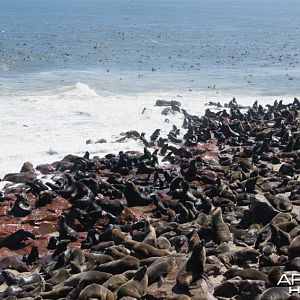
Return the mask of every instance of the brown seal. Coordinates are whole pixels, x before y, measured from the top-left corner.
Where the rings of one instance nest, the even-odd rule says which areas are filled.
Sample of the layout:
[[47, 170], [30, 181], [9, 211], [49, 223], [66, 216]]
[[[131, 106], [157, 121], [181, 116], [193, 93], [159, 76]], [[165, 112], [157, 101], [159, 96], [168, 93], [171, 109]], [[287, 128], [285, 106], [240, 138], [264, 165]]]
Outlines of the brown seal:
[[231, 268], [233, 264], [237, 264], [243, 263], [247, 261], [256, 261], [260, 254], [259, 252], [251, 248], [245, 248], [238, 250], [234, 251], [230, 251], [220, 254], [219, 257], [221, 261], [227, 268]]
[[131, 241], [127, 240], [129, 241], [126, 241], [122, 244], [127, 248], [133, 250], [136, 256], [142, 258], [154, 257], [158, 257], [165, 256], [170, 254], [172, 253], [168, 250], [164, 249], [159, 249], [147, 243], [141, 242]]
[[103, 286], [114, 292], [122, 285], [127, 282], [134, 276], [135, 272], [136, 271], [128, 271], [121, 274], [117, 274], [108, 279], [102, 286]]
[[53, 289], [53, 290], [47, 292], [43, 292], [39, 295], [44, 299], [60, 299], [66, 297], [70, 292], [73, 288], [74, 287], [68, 286], [61, 286], [63, 287], [58, 287]]
[[299, 257], [300, 255], [300, 235], [299, 235], [295, 237], [292, 241], [288, 248], [288, 255], [290, 259], [297, 257]]
[[111, 274], [119, 274], [124, 272], [128, 270], [135, 270], [139, 268], [139, 259], [136, 258], [128, 255], [120, 259], [103, 264], [100, 265], [96, 267], [96, 269], [103, 272], [107, 272]]
[[213, 212], [211, 222], [212, 230], [214, 234], [214, 238], [216, 243], [221, 244], [219, 243], [230, 241], [232, 237], [228, 226], [223, 220], [221, 208], [219, 207]]
[[263, 293], [261, 296], [260, 300], [271, 300], [269, 299], [276, 300], [287, 300], [290, 296], [288, 289], [289, 288], [281, 287], [272, 287], [263, 292]]
[[229, 279], [237, 276], [242, 278], [243, 279], [257, 280], [268, 281], [268, 276], [262, 272], [258, 270], [252, 268], [238, 269], [234, 269], [232, 268], [225, 272], [224, 275], [227, 279]]
[[157, 282], [162, 276], [166, 276], [168, 274], [175, 264], [176, 261], [175, 258], [171, 257], [166, 258], [162, 257], [164, 258], [160, 258], [149, 267], [147, 271], [148, 278], [149, 284], [150, 285], [153, 283]]
[[126, 283], [121, 286], [117, 291], [117, 294], [118, 298], [129, 296], [129, 297], [133, 297], [139, 299], [140, 299], [145, 295], [147, 291], [148, 283], [147, 266], [143, 266], [136, 272], [133, 278]]
[[46, 281], [46, 286], [45, 284], [46, 290], [48, 286], [49, 287], [57, 285], [66, 280], [71, 276], [70, 273], [66, 270], [62, 268], [63, 269], [60, 269], [55, 273], [53, 277], [52, 277]]
[[177, 283], [180, 287], [185, 289], [189, 288], [190, 285], [199, 279], [200, 279], [204, 271], [205, 266], [206, 256], [204, 245], [204, 241], [201, 241], [193, 247], [193, 250], [191, 256], [178, 273], [176, 279]]
[[76, 274], [67, 279], [64, 283], [64, 286], [69, 286], [76, 287], [85, 283], [85, 285], [91, 283], [97, 283], [101, 284], [103, 283], [111, 277], [112, 275], [108, 273], [96, 271], [87, 271], [77, 274]]
[[93, 298], [95, 298], [103, 300], [115, 300], [116, 298], [115, 294], [113, 293], [108, 289], [98, 284], [91, 284], [86, 287], [80, 292], [78, 300], [87, 300]]

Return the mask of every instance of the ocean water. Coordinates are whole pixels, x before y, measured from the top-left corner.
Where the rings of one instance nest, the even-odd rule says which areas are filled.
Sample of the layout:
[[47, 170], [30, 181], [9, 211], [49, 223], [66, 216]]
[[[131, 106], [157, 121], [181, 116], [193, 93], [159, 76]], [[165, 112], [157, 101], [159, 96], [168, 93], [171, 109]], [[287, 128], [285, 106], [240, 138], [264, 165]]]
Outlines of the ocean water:
[[[142, 149], [142, 145], [136, 141], [117, 142], [121, 132], [133, 129], [146, 132], [149, 136], [157, 127], [167, 132], [173, 124], [182, 125], [182, 114], [168, 116], [170, 123], [165, 122], [166, 117], [160, 114], [161, 108], [153, 107], [156, 99], [179, 100], [184, 108], [199, 114], [203, 113], [205, 102], [216, 100], [225, 103], [234, 96], [243, 104], [249, 104], [256, 99], [263, 103], [279, 99], [287, 101], [300, 96], [300, 22], [300, 1], [292, 0], [119, 0], [0, 0], [0, 123], [1, 127], [0, 142], [0, 179], [5, 173], [18, 171], [25, 160], [35, 164], [58, 160], [68, 153], [82, 154], [87, 150], [96, 155], [132, 149]], [[108, 143], [85, 145], [88, 139], [95, 141], [104, 137]]]

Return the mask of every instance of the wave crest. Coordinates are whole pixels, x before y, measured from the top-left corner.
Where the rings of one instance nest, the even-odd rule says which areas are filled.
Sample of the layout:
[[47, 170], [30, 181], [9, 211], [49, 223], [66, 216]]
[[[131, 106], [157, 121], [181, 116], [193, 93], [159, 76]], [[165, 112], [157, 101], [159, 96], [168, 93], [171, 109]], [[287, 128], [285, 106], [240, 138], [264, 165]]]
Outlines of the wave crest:
[[67, 86], [61, 87], [56, 94], [62, 97], [67, 96], [86, 96], [95, 97], [99, 96], [95, 90], [93, 89], [87, 84], [81, 82], [77, 82], [75, 85]]

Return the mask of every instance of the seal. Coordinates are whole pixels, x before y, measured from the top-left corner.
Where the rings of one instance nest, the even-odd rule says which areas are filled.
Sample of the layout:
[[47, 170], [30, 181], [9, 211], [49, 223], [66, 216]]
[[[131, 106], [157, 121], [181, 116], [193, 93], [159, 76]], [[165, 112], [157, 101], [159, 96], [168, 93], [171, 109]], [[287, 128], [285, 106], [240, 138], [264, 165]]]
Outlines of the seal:
[[271, 268], [268, 274], [268, 280], [270, 284], [270, 285], [275, 287], [279, 281], [283, 273], [283, 268], [278, 266], [276, 266]]
[[171, 254], [171, 252], [169, 250], [165, 249], [159, 249], [147, 243], [141, 242], [139, 242], [128, 240], [123, 243], [123, 244], [125, 247], [134, 251], [134, 255], [142, 259], [145, 258], [154, 257], [158, 257], [165, 256]]
[[98, 265], [113, 261], [113, 257], [109, 256], [111, 255], [104, 254], [86, 253], [84, 253], [86, 261], [88, 261], [97, 265]]
[[276, 246], [278, 250], [283, 246], [287, 246], [290, 245], [291, 241], [289, 234], [280, 229], [275, 225], [272, 223], [270, 224], [271, 234], [271, 242]]
[[245, 248], [238, 250], [234, 251], [230, 251], [223, 253], [219, 254], [218, 256], [221, 261], [226, 267], [230, 269], [232, 266], [232, 264], [236, 264], [238, 265], [247, 261], [256, 261], [260, 254], [258, 251], [251, 248]]
[[73, 289], [73, 287], [69, 286], [60, 286], [50, 291], [40, 293], [40, 295], [42, 298], [43, 299], [60, 299], [66, 297]]
[[29, 238], [31, 239], [35, 239], [35, 235], [31, 232], [27, 230], [23, 229], [21, 229], [3, 238], [0, 242], [0, 248], [5, 247], [13, 250], [22, 247], [24, 242], [25, 241]]
[[111, 274], [117, 274], [122, 273], [129, 270], [135, 270], [139, 268], [139, 266], [140, 260], [135, 257], [128, 255], [120, 259], [105, 263], [100, 265], [96, 267], [96, 270], [103, 272], [107, 272]]
[[287, 300], [290, 296], [288, 289], [289, 288], [279, 287], [272, 287], [263, 292], [260, 298], [260, 300]]
[[28, 203], [27, 198], [25, 193], [21, 193], [23, 194], [18, 194], [17, 193], [15, 202], [11, 210], [8, 211], [8, 214], [12, 215], [16, 217], [24, 217], [31, 213], [32, 211], [31, 205]]
[[83, 264], [85, 262], [85, 258], [86, 259], [84, 254], [81, 249], [78, 248], [74, 249], [71, 253], [71, 255], [69, 263], [72, 262], [75, 264], [79, 265], [79, 266]]
[[120, 259], [130, 254], [130, 252], [126, 253], [126, 254], [120, 251], [119, 250], [119, 249], [114, 246], [112, 246], [110, 247], [106, 249], [105, 249], [104, 253], [108, 255], [109, 255], [115, 259]]
[[46, 190], [40, 192], [37, 200], [35, 204], [36, 209], [37, 208], [42, 207], [52, 202], [52, 201], [57, 195], [58, 194], [54, 191]]
[[127, 282], [133, 277], [135, 272], [132, 275], [132, 271], [127, 271], [129, 272], [123, 272], [125, 273], [115, 275], [108, 279], [103, 285], [105, 287], [114, 292], [122, 285]]
[[160, 258], [152, 264], [151, 265], [147, 270], [148, 280], [149, 285], [150, 285], [158, 281], [161, 277], [165, 276], [170, 272], [174, 265], [175, 265], [176, 261], [174, 257], [170, 257], [166, 258]]
[[78, 300], [88, 300], [94, 298], [100, 299], [103, 300], [115, 300], [116, 298], [114, 294], [108, 289], [98, 284], [91, 284], [86, 287], [80, 292]]
[[126, 184], [125, 190], [124, 191], [124, 195], [127, 201], [127, 203], [129, 207], [138, 206], [145, 206], [153, 203], [153, 199], [151, 197], [147, 197], [141, 194], [138, 189], [136, 185], [132, 182], [127, 181]]
[[196, 244], [193, 248], [193, 250], [191, 256], [178, 273], [176, 279], [178, 286], [184, 289], [188, 289], [192, 283], [196, 282], [196, 281], [202, 277], [204, 271], [206, 259], [206, 255], [204, 246], [204, 242], [203, 240]]
[[231, 240], [232, 238], [228, 225], [223, 221], [221, 208], [219, 207], [213, 212], [211, 220], [211, 227], [214, 234], [214, 236], [215, 242], [219, 244], [223, 242], [227, 242]]
[[101, 284], [108, 280], [112, 275], [108, 273], [96, 271], [87, 271], [77, 274], [76, 274], [68, 278], [63, 284], [65, 286], [69, 286], [73, 287], [82, 286], [83, 284], [87, 285], [91, 283], [97, 283]]
[[37, 246], [32, 246], [30, 253], [27, 254], [23, 256], [23, 261], [25, 261], [27, 265], [32, 265], [35, 261], [39, 259], [39, 251]]
[[147, 266], [142, 266], [142, 267], [138, 269], [133, 278], [126, 283], [121, 286], [117, 291], [117, 294], [118, 298], [125, 297], [133, 297], [137, 299], [141, 299], [145, 295], [147, 291], [148, 283]]
[[63, 282], [69, 278], [70, 277], [71, 277], [70, 273], [66, 270], [62, 268], [58, 270], [51, 278], [46, 281], [46, 285], [45, 286], [47, 290], [48, 288], [46, 287], [51, 287], [59, 284]]
[[[152, 244], [155, 242], [156, 238], [156, 233], [154, 228], [150, 223], [148, 220], [143, 219], [138, 222], [132, 225], [130, 232], [131, 236], [132, 234], [132, 239], [136, 241], [149, 243]], [[139, 231], [134, 231], [137, 230]]]
[[58, 223], [59, 239], [62, 240], [67, 239], [65, 240], [76, 241], [77, 239], [77, 232], [70, 227], [66, 224], [66, 217], [62, 215], [59, 220]]
[[268, 281], [268, 276], [262, 272], [258, 270], [252, 268], [238, 269], [234, 269], [232, 268], [225, 272], [224, 275], [227, 279], [230, 279], [237, 276], [242, 278], [243, 279], [257, 280]]
[[296, 257], [299, 257], [300, 255], [300, 235], [299, 235], [295, 237], [292, 241], [288, 248], [288, 256], [291, 260], [292, 259]]

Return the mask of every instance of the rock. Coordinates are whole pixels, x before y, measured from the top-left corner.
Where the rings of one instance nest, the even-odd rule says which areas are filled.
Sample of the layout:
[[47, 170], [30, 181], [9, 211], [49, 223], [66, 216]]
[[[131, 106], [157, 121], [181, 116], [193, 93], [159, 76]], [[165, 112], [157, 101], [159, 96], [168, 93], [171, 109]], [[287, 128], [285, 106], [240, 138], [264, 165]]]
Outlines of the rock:
[[171, 115], [169, 114], [173, 113], [172, 109], [168, 107], [167, 107], [164, 109], [163, 110], [161, 113], [161, 114], [166, 116], [167, 115]]
[[55, 172], [55, 169], [52, 164], [41, 164], [37, 166], [36, 169], [37, 170], [42, 174], [44, 175], [49, 174], [53, 174], [51, 173]]
[[89, 139], [87, 141], [86, 139], [86, 144], [93, 144], [93, 140]]
[[177, 101], [173, 100], [169, 101], [165, 100], [157, 100], [155, 104], [155, 106], [160, 106], [158, 107], [166, 106], [170, 106], [174, 105], [177, 106], [181, 106], [181, 103]]
[[279, 212], [279, 211], [274, 208], [266, 198], [265, 196], [261, 194], [257, 194], [254, 201], [252, 201], [250, 208], [250, 212], [251, 218], [253, 223], [261, 223], [264, 225], [268, 224]]
[[26, 172], [35, 172], [35, 170], [32, 163], [28, 162], [25, 162], [22, 167], [20, 171], [21, 173]]
[[107, 143], [107, 140], [105, 139], [100, 139], [95, 142], [97, 144]]
[[78, 156], [70, 154], [66, 156], [62, 159], [63, 160], [54, 163], [53, 165], [55, 166], [56, 170], [62, 171], [71, 170], [75, 163], [78, 158]]
[[36, 173], [29, 171], [30, 172], [26, 172], [16, 173], [6, 174], [3, 179], [3, 180], [17, 183], [21, 183], [32, 182], [37, 178]]

